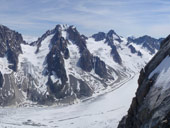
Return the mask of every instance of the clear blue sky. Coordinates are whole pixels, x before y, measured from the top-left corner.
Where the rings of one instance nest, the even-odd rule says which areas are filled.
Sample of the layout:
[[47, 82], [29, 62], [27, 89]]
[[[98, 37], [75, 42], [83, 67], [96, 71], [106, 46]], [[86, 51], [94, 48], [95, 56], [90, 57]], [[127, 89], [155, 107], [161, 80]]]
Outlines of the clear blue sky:
[[16, 30], [25, 35], [39, 36], [45, 32], [46, 30], [54, 28], [56, 24], [64, 24], [75, 25], [79, 31], [83, 34], [90, 35], [99, 31], [103, 31], [106, 32], [111, 29], [114, 29], [119, 35], [126, 36], [132, 35], [139, 36], [147, 34], [156, 37], [164, 37], [170, 34], [170, 0], [0, 0], [0, 23], [9, 27]]

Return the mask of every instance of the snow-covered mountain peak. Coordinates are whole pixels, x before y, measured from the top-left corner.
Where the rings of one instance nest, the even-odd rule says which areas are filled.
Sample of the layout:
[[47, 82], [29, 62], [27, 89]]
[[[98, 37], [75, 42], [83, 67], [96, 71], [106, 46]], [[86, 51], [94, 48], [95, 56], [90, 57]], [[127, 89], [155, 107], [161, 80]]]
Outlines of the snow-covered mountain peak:
[[60, 24], [62, 30], [64, 30], [68, 29], [69, 25], [67, 24]]
[[112, 29], [108, 31], [107, 36], [110, 37], [114, 37], [112, 36], [117, 35], [117, 33], [113, 30]]
[[115, 31], [111, 29], [107, 34], [106, 37], [106, 39], [110, 40], [114, 40], [120, 42], [118, 43], [122, 42], [121, 38]]
[[[88, 38], [85, 36], [80, 34], [78, 30], [74, 26], [62, 25], [56, 25], [55, 28], [46, 32], [39, 38], [35, 41], [30, 44], [31, 45], [22, 43], [17, 47], [21, 47], [23, 54], [19, 54], [17, 57], [18, 61], [18, 69], [13, 76], [14, 78], [14, 75], [18, 77], [22, 74], [22, 78], [17, 78], [16, 83], [12, 83], [15, 87], [19, 89], [18, 85], [22, 85], [23, 88], [18, 91], [21, 93], [23, 100], [25, 95], [28, 100], [34, 101], [45, 104], [48, 102], [52, 102], [60, 100], [69, 100], [69, 102], [73, 102], [77, 99], [82, 99], [82, 98], [91, 96], [95, 94], [99, 91], [104, 90], [112, 86], [115, 81], [119, 79], [124, 79], [123, 77], [128, 75], [134, 72], [138, 72], [144, 65], [148, 61], [151, 56], [145, 49], [141, 49], [139, 45], [132, 43], [128, 44], [127, 39], [122, 37], [117, 34], [112, 30], [107, 33], [102, 32], [92, 35], [92, 37]], [[137, 63], [132, 63], [135, 61]]]
[[115, 41], [119, 42], [119, 43], [123, 41], [121, 39], [122, 37], [118, 35], [115, 31], [111, 29], [111, 31], [110, 29], [107, 33], [101, 32], [96, 33], [98, 34], [93, 34], [91, 37], [95, 39], [95, 41], [99, 41], [104, 40], [107, 42], [111, 42], [109, 43], [113, 42], [112, 43]]
[[102, 32], [98, 32], [98, 33], [92, 35], [91, 37], [95, 39], [95, 41], [100, 41], [105, 39], [106, 37], [106, 33]]
[[136, 37], [132, 35], [130, 37], [129, 35], [126, 39], [129, 41], [127, 42], [133, 42], [136, 38]]
[[139, 45], [144, 49], [146, 49], [149, 53], [153, 55], [154, 54], [158, 51], [160, 47], [160, 43], [163, 39], [164, 38], [157, 39], [147, 35], [145, 35], [134, 39], [129, 37], [128, 38], [128, 44], [133, 44], [131, 43], [138, 45]]

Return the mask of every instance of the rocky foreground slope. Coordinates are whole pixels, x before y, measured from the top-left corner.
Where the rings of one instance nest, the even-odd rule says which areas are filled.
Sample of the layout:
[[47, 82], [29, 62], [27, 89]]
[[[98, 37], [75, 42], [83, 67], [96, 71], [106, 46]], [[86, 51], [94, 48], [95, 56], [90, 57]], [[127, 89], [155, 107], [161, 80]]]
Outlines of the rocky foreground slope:
[[170, 128], [170, 77], [169, 79], [170, 71], [170, 36], [168, 36], [161, 44], [160, 50], [157, 53], [145, 67], [141, 70], [140, 75], [138, 82], [139, 86], [137, 92], [136, 91], [136, 96], [133, 100], [130, 108], [128, 112], [128, 115], [123, 118], [118, 127], [119, 128]]
[[[18, 104], [31, 101], [42, 104], [63, 103], [72, 103], [80, 99], [84, 99], [100, 92], [108, 88], [113, 87], [115, 82], [122, 81], [126, 78], [133, 76], [137, 72], [145, 65], [152, 56], [151, 47], [156, 52], [159, 46], [159, 42], [156, 38], [151, 40], [152, 44], [151, 46], [144, 40], [140, 41], [140, 43], [131, 38], [126, 39], [120, 36], [112, 30], [107, 33], [100, 32], [89, 37], [80, 34], [74, 26], [58, 25], [53, 29], [49, 30], [36, 41], [29, 44], [25, 43], [20, 34], [6, 27], [1, 25], [0, 28], [0, 67], [1, 65], [0, 74], [0, 106]], [[149, 39], [152, 37], [140, 37], [145, 39]]]

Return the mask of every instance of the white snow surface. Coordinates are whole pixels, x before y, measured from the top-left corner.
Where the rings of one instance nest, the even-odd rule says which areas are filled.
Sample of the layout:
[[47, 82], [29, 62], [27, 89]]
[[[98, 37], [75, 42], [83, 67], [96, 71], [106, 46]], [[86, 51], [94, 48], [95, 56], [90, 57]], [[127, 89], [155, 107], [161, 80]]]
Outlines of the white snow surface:
[[124, 115], [126, 115], [132, 99], [135, 95], [135, 92], [137, 88], [137, 83], [138, 75], [134, 75], [136, 76], [131, 79], [125, 83], [119, 88], [109, 93], [104, 94], [104, 95], [93, 98], [78, 104], [76, 104], [69, 106], [63, 106], [59, 107], [55, 106], [47, 107], [27, 107], [15, 108], [17, 107], [11, 108], [1, 108], [0, 111], [0, 127], [5, 128], [5, 127], [14, 128], [34, 128], [38, 127], [45, 128], [55, 128], [53, 127], [65, 128], [116, 128], [119, 122]]
[[[115, 46], [116, 44], [117, 50], [123, 62], [123, 66], [127, 69], [129, 69], [135, 72], [139, 72], [146, 64], [150, 59], [151, 59], [152, 55], [150, 55], [146, 49], [142, 48], [142, 46], [131, 43], [136, 50], [141, 52], [143, 55], [142, 57], [138, 56], [136, 52], [135, 54], [131, 53], [131, 52], [127, 45], [127, 41], [128, 42], [126, 38], [121, 38], [122, 42], [121, 43], [115, 40], [114, 41]], [[100, 41], [96, 42], [93, 38], [89, 38], [87, 41], [87, 46], [90, 51], [93, 55], [98, 56], [108, 65], [112, 67], [114, 67], [114, 69], [119, 69], [123, 67], [113, 61], [113, 58], [110, 53], [111, 52], [111, 48], [106, 42], [105, 44], [105, 40]]]
[[80, 55], [79, 51], [78, 46], [77, 46], [71, 42], [68, 44], [69, 54], [70, 52], [70, 57], [67, 59], [65, 59], [65, 68], [67, 72], [67, 75], [71, 74], [72, 75], [79, 79], [81, 79], [81, 76], [80, 76], [82, 73], [83, 72], [82, 69], [77, 66], [78, 60], [79, 62]]
[[28, 43], [30, 44], [31, 43], [37, 40], [38, 38], [38, 37], [26, 35], [23, 35], [23, 39]]
[[53, 35], [54, 34], [50, 35], [41, 42], [41, 48], [40, 46], [39, 51], [36, 55], [35, 53], [37, 49], [37, 47], [35, 46], [31, 46], [23, 44], [21, 44], [22, 50], [23, 50], [23, 54], [20, 54], [19, 57], [19, 62], [18, 69], [21, 70], [22, 70], [22, 63], [26, 63], [27, 64], [27, 68], [28, 72], [33, 78], [38, 79], [38, 84], [37, 88], [39, 92], [45, 93], [47, 90], [47, 88], [45, 84], [47, 82], [48, 78], [43, 75], [43, 72], [46, 66], [46, 57], [50, 50], [50, 41], [53, 36]]
[[168, 79], [170, 75], [170, 56], [168, 55], [157, 67], [154, 71], [153, 70], [149, 76], [149, 80], [154, 74], [159, 73], [159, 75], [157, 79], [155, 84], [154, 85], [154, 86], [162, 89], [162, 92], [165, 91], [170, 88], [170, 79]]
[[134, 71], [135, 72], [139, 72], [141, 69], [142, 68], [146, 65], [149, 60], [151, 59], [152, 55], [151, 55], [144, 49], [140, 46], [139, 45], [131, 44], [136, 50], [141, 52], [144, 55], [141, 57], [136, 54], [138, 53], [132, 54], [131, 52], [127, 45], [127, 39], [123, 38], [122, 37], [123, 42], [121, 43], [117, 43], [118, 51], [118, 52], [120, 55], [123, 61], [123, 65], [127, 68], [128, 68]]
[[100, 57], [101, 61], [102, 60], [107, 64], [111, 66], [115, 66], [118, 65], [114, 62], [112, 57], [110, 53], [111, 49], [111, 47], [105, 43], [104, 44], [105, 40], [100, 41], [96, 41], [92, 38], [89, 38], [87, 41], [87, 47], [92, 54], [96, 56]]
[[0, 72], [3, 74], [11, 74], [12, 72], [12, 70], [7, 67], [11, 64], [9, 64], [6, 56], [2, 58], [0, 56]]
[[115, 34], [112, 35], [113, 39], [119, 39], [119, 36]]

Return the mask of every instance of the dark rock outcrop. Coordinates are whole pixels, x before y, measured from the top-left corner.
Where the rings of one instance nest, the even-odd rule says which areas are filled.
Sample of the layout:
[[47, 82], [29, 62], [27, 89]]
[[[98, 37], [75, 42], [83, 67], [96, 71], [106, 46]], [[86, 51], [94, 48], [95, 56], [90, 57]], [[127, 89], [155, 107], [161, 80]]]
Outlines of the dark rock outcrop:
[[113, 39], [119, 42], [123, 42], [122, 41], [120, 37], [114, 30], [110, 30], [107, 34], [107, 38], [109, 38], [113, 40]]
[[[124, 117], [123, 118], [120, 122], [118, 128], [169, 128], [170, 126], [169, 120], [170, 106], [170, 98], [169, 93], [170, 89], [169, 89], [165, 91], [161, 91], [162, 89], [158, 87], [155, 87], [154, 85], [158, 78], [159, 74], [160, 73], [156, 73], [150, 78], [149, 76], [154, 69], [165, 59], [165, 57], [170, 55], [170, 38], [168, 37], [162, 42], [160, 50], [158, 52], [145, 67], [145, 68], [141, 70], [140, 75], [138, 81], [139, 86], [136, 93], [136, 97], [133, 100], [129, 110], [128, 111], [128, 115]], [[168, 86], [166, 85], [160, 85], [163, 86]]]
[[90, 72], [93, 68], [93, 57], [92, 55], [87, 48], [86, 43], [86, 41], [74, 27], [70, 26], [67, 31], [68, 33], [68, 38], [79, 47], [79, 51], [81, 55], [80, 59], [79, 60], [79, 66], [85, 71]]
[[161, 41], [160, 49], [161, 48], [162, 48], [169, 39], [170, 41], [170, 35], [167, 35], [169, 36], [165, 39]]
[[142, 57], [143, 54], [139, 51], [138, 50], [137, 55]]
[[77, 29], [72, 26], [71, 26], [67, 29], [68, 35], [68, 39], [69, 39], [79, 47], [80, 53], [81, 53], [85, 50], [87, 50], [86, 41], [84, 37], [85, 36], [80, 35], [80, 34], [77, 30]]
[[146, 48], [149, 52], [150, 50], [150, 54], [155, 54], [156, 50], [159, 50], [160, 46], [160, 44], [164, 38], [156, 39], [146, 35], [138, 38], [132, 38], [128, 37], [128, 43], [132, 42], [138, 45], [142, 45], [142, 47]]
[[55, 47], [58, 49], [55, 49], [63, 53], [64, 54], [64, 58], [67, 59], [69, 58], [69, 51], [67, 47], [68, 41], [69, 40], [65, 40], [61, 35], [61, 32], [59, 27], [58, 29], [55, 30], [59, 30], [55, 32], [55, 34], [51, 40], [51, 46], [52, 48]]
[[107, 76], [107, 71], [106, 66], [104, 62], [105, 61], [100, 60], [100, 58], [98, 57], [93, 57], [93, 61], [94, 65], [93, 63], [95, 72], [97, 74], [102, 78], [106, 78]]
[[91, 53], [86, 49], [87, 50], [83, 50], [83, 53], [82, 51], [81, 56], [79, 62], [80, 67], [85, 71], [90, 72], [93, 68], [93, 57]]
[[[59, 81], [55, 82], [52, 81], [50, 77], [49, 78], [47, 84], [49, 86], [51, 94], [53, 95], [54, 93], [55, 97], [55, 98], [60, 99], [65, 98], [63, 97], [71, 96], [71, 89], [68, 84], [69, 83], [64, 83], [62, 82], [61, 84]], [[63, 81], [65, 82], [67, 81]]]
[[91, 96], [93, 94], [93, 90], [85, 83], [87, 82], [85, 82], [80, 79], [75, 78], [73, 75], [69, 75], [70, 80], [70, 84], [73, 88], [74, 93], [76, 94], [78, 98], [81, 98], [83, 96], [88, 97], [86, 96]]
[[4, 80], [3, 81], [3, 76], [1, 72], [0, 73], [0, 88], [2, 88]]
[[7, 52], [7, 56], [8, 62], [12, 65], [7, 66], [11, 69], [13, 69], [13, 71], [17, 71], [18, 57], [17, 53], [16, 55], [15, 53], [16, 52], [14, 52], [10, 49], [9, 48]]
[[60, 78], [62, 82], [62, 84], [65, 84], [68, 79], [66, 73], [66, 71], [64, 67], [64, 61], [62, 56], [60, 52], [57, 48], [58, 47], [54, 46], [53, 47], [47, 56], [47, 66], [48, 64], [47, 68], [49, 72], [49, 75], [54, 75], [56, 74], [58, 78]]
[[136, 52], [138, 56], [142, 56], [142, 53], [141, 52], [136, 50], [134, 46], [130, 44], [128, 47], [131, 51], [131, 53], [135, 54]]
[[[122, 60], [120, 56], [114, 43], [114, 40], [118, 40], [116, 41], [121, 42], [121, 40], [119, 36], [112, 30], [110, 30], [107, 34], [106, 41], [105, 42], [112, 48], [111, 53], [112, 57], [113, 55], [113, 60], [117, 63], [121, 65], [122, 64]], [[117, 38], [116, 39], [112, 36], [115, 35]]]
[[115, 45], [111, 45], [112, 50], [111, 51], [111, 55], [113, 56], [113, 60], [119, 64], [121, 65], [122, 64], [122, 60], [117, 50]]
[[92, 35], [92, 36], [95, 40], [96, 41], [100, 41], [105, 39], [106, 38], [106, 34], [103, 32], [99, 32], [96, 34]]
[[6, 55], [8, 60], [12, 65], [8, 67], [15, 71], [17, 71], [18, 57], [18, 55], [22, 53], [22, 50], [20, 44], [24, 44], [26, 43], [23, 39], [21, 35], [20, 33], [19, 35], [19, 33], [9, 29], [10, 28], [8, 28], [4, 26], [0, 25], [0, 50], [1, 48], [0, 53], [0, 57], [5, 57]]
[[131, 53], [137, 53], [136, 49], [131, 45], [128, 46], [131, 51]]

